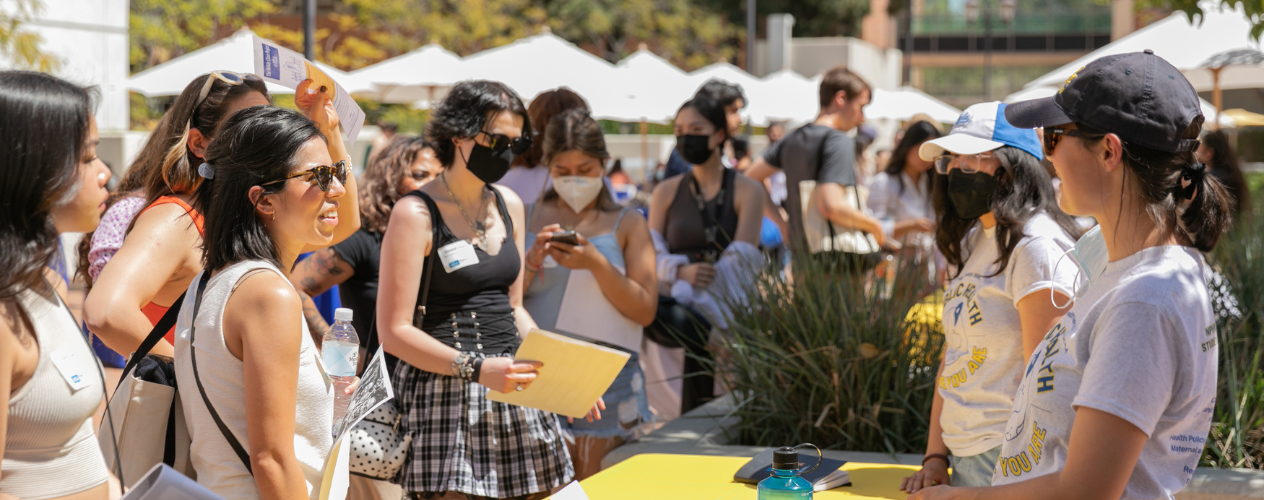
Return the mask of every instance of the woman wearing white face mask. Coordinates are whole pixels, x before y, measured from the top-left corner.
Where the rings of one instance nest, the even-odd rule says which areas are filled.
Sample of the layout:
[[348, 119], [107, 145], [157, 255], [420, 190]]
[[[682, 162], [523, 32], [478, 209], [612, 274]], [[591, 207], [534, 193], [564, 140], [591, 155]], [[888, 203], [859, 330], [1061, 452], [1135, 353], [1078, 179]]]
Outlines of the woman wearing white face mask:
[[1199, 252], [1210, 252], [1228, 224], [1230, 207], [1224, 187], [1193, 157], [1203, 120], [1197, 95], [1181, 72], [1152, 52], [1106, 55], [1080, 69], [1054, 97], [1011, 105], [1004, 114], [1017, 127], [1043, 127], [1045, 152], [1064, 181], [1059, 205], [1070, 214], [1097, 218], [1101, 229], [1084, 235], [1072, 253], [1087, 283], [1076, 293], [1074, 305], [1044, 338], [1030, 358], [1009, 419], [991, 488], [928, 488], [911, 499], [1171, 499], [1189, 483], [1203, 452], [1217, 393], [1217, 350], [1215, 320], [1204, 279], [1207, 268]]
[[[599, 421], [569, 421], [562, 426], [574, 437], [574, 445], [570, 447], [578, 480], [600, 471], [602, 457], [634, 434], [639, 424], [651, 418], [638, 356], [642, 339], [642, 328], [653, 322], [657, 300], [655, 290], [655, 255], [646, 220], [634, 211], [617, 205], [603, 181], [603, 164], [609, 157], [599, 124], [584, 110], [571, 110], [555, 117], [547, 126], [544, 141], [544, 159], [554, 183], [541, 200], [528, 208], [527, 226], [537, 235], [528, 234], [524, 306], [541, 328], [626, 351], [633, 354], [602, 399], [610, 413]], [[564, 242], [568, 234], [562, 231], [573, 231], [573, 243]]]

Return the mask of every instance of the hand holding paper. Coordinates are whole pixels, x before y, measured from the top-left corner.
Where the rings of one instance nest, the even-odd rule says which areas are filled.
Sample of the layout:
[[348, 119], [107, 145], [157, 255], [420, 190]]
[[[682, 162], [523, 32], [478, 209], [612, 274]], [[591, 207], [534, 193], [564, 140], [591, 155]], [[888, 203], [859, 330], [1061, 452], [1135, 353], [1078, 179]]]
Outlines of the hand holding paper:
[[313, 120], [321, 131], [327, 134], [339, 132], [340, 121], [333, 103], [333, 98], [330, 92], [331, 88], [321, 84], [315, 79], [307, 79], [298, 84], [295, 93], [295, 104], [306, 116]]

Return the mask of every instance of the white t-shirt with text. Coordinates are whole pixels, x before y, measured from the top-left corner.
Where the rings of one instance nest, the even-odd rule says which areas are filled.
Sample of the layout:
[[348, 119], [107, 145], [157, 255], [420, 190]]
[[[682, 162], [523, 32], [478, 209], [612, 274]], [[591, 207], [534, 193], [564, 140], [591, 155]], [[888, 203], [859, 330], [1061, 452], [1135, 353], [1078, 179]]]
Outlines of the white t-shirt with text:
[[1205, 264], [1196, 249], [1178, 246], [1152, 247], [1112, 263], [1041, 342], [1029, 362], [1007, 426], [1002, 453], [995, 470], [993, 485], [1013, 483], [1063, 470], [1066, 463], [1071, 432], [1078, 407], [1092, 408], [1118, 417], [1141, 429], [1148, 437], [1123, 493], [1122, 499], [1170, 499], [1189, 482], [1201, 456], [1210, 427], [1217, 389], [1217, 345], [1213, 313], [1204, 279]]
[[965, 457], [984, 453], [1000, 445], [1024, 366], [1021, 325], [1017, 305], [1020, 300], [1038, 291], [1047, 295], [1051, 288], [1071, 297], [1075, 278], [1075, 266], [1069, 259], [1054, 268], [1065, 252], [1074, 245], [1073, 240], [1046, 214], [1041, 213], [1030, 217], [1023, 230], [1025, 236], [1013, 250], [1005, 270], [997, 274], [997, 260], [1000, 254], [996, 227], [985, 229], [976, 226], [965, 238], [963, 253], [966, 257], [961, 272], [945, 289], [942, 320], [946, 343], [943, 371], [937, 382], [939, 394], [944, 401], [940, 419], [943, 441], [955, 456]]

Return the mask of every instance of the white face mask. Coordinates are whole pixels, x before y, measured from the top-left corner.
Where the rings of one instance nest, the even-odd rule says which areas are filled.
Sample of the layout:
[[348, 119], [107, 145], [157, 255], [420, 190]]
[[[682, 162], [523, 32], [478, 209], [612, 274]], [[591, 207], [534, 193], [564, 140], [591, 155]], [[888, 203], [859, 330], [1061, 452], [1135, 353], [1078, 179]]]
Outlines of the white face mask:
[[573, 176], [563, 176], [553, 178], [553, 187], [558, 194], [576, 213], [580, 212], [596, 199], [604, 185], [601, 177]]
[[[1091, 229], [1080, 238], [1073, 247], [1063, 254], [1062, 258], [1070, 256], [1073, 262], [1077, 265], [1078, 271], [1076, 283], [1079, 283], [1074, 293], [1073, 300], [1078, 300], [1082, 295], [1105, 270], [1109, 261], [1109, 256], [1100, 224]], [[1065, 309], [1070, 306], [1070, 303], [1058, 305], [1051, 290], [1051, 302], [1057, 309]], [[1057, 267], [1061, 262], [1061, 257], [1055, 265], [1055, 275]]]

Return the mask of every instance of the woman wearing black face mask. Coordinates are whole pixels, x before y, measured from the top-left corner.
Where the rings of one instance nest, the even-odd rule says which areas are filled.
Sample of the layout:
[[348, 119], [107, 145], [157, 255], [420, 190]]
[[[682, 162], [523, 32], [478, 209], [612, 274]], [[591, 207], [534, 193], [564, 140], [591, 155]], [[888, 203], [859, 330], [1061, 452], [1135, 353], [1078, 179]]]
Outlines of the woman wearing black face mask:
[[[649, 219], [659, 253], [658, 274], [661, 288], [671, 288], [678, 282], [702, 290], [708, 289], [717, 278], [717, 265], [733, 243], [743, 243], [753, 249], [758, 243], [766, 194], [761, 184], [721, 165], [720, 152], [728, 138], [724, 108], [714, 97], [700, 93], [680, 108], [675, 120], [677, 149], [685, 160], [693, 165], [689, 173], [665, 180], [653, 189]], [[654, 384], [664, 372], [689, 373], [700, 371], [692, 356], [679, 363], [667, 362], [657, 374], [656, 359], [643, 359], [647, 372], [647, 391], [653, 406], [669, 418], [687, 411], [711, 398], [713, 393], [711, 377], [695, 376], [672, 385], [683, 383], [683, 387], [666, 388], [667, 382]], [[650, 328], [661, 328], [664, 320], [671, 322], [674, 329], [697, 330], [698, 312], [685, 310], [674, 300], [662, 296], [658, 314], [660, 321]], [[706, 330], [692, 336], [695, 343], [684, 346], [697, 355], [705, 355]], [[722, 327], [722, 318], [707, 315], [705, 320]], [[647, 353], [645, 358], [668, 358], [661, 356]], [[682, 404], [677, 414], [676, 402]]]
[[396, 480], [412, 498], [534, 498], [569, 482], [575, 474], [555, 416], [541, 411], [487, 400], [488, 390], [506, 392], [525, 389], [536, 377], [541, 364], [513, 362], [521, 335], [537, 326], [522, 305], [525, 228], [523, 203], [511, 189], [491, 185], [506, 173], [515, 154], [524, 153], [531, 141], [526, 110], [516, 93], [499, 82], [471, 81], [456, 85], [435, 112], [426, 133], [444, 170], [438, 179], [405, 196], [395, 203], [382, 243], [377, 308], [378, 331], [385, 350], [403, 360], [392, 373], [404, 431], [413, 434], [412, 452]]
[[946, 342], [930, 419], [931, 425], [923, 468], [904, 481], [901, 488], [911, 493], [932, 485], [975, 486], [990, 485], [1025, 360], [1064, 312], [1050, 303], [1051, 292], [1060, 305], [1070, 301], [1074, 288], [1074, 264], [1057, 262], [1081, 234], [1073, 219], [1058, 208], [1050, 178], [1040, 163], [1041, 145], [1034, 131], [1017, 129], [1004, 120], [1005, 104], [993, 102], [973, 105], [963, 113], [949, 135], [922, 143], [919, 153], [923, 161], [932, 161], [938, 174], [947, 176], [946, 182], [934, 182], [933, 201], [939, 220], [935, 240], [949, 264], [949, 283], [945, 290], [942, 319]]

